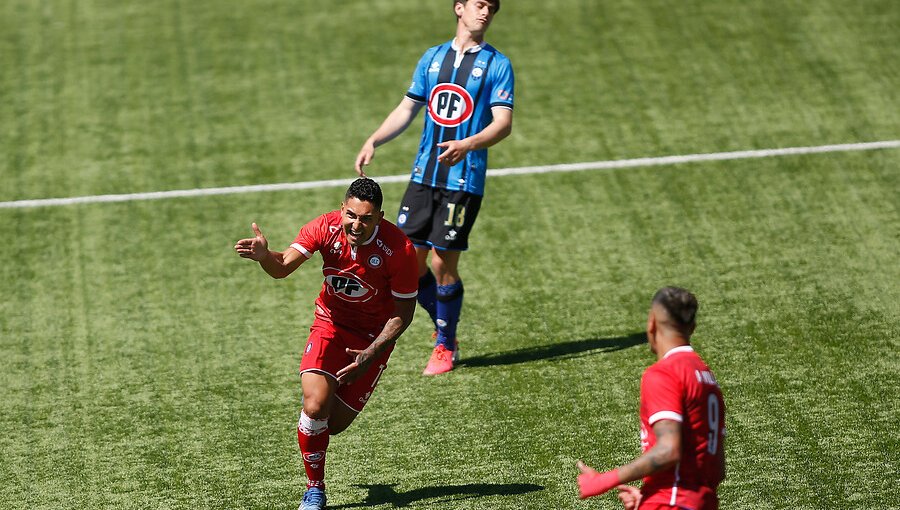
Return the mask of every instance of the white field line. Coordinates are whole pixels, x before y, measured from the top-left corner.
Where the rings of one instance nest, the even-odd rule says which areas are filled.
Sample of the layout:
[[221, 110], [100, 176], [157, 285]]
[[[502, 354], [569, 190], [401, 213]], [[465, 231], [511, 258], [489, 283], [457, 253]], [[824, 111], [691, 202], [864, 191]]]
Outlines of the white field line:
[[[695, 162], [745, 159], [836, 152], [845, 152], [900, 148], [900, 139], [873, 142], [741, 151], [642, 158], [500, 169], [488, 170], [488, 176], [494, 177], [511, 175], [534, 174], [670, 165]], [[246, 193], [311, 189], [349, 186], [354, 178], [302, 182], [178, 190], [138, 193], [86, 196], [67, 198], [59, 198], [24, 200], [0, 202], [0, 209], [44, 207], [91, 203], [117, 202]], [[409, 179], [409, 174], [391, 176], [375, 177], [379, 184], [405, 182]]]

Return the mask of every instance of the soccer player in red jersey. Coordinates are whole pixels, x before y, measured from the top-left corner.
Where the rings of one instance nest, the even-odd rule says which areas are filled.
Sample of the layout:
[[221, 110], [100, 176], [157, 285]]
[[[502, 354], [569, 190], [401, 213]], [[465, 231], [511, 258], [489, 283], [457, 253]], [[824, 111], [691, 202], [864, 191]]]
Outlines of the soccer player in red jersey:
[[[725, 431], [725, 407], [722, 393], [712, 372], [690, 345], [698, 306], [696, 298], [684, 288], [668, 287], [659, 290], [653, 298], [647, 325], [647, 333], [650, 350], [657, 355], [657, 362], [644, 371], [641, 383], [640, 415], [642, 455], [630, 463], [600, 474], [579, 460], [578, 465], [581, 473], [578, 477], [581, 498], [600, 495], [616, 487], [626, 510], [643, 510], [676, 508], [695, 510], [714, 510], [718, 508], [717, 486], [725, 477], [724, 443]], [[643, 482], [642, 489], [624, 484], [641, 478]]]
[[288, 276], [318, 251], [322, 256], [324, 280], [321, 292], [316, 300], [315, 316], [300, 365], [303, 399], [298, 428], [298, 439], [309, 484], [298, 510], [321, 510], [326, 507], [325, 488], [325, 456], [330, 436], [345, 430], [367, 403], [386, 367], [395, 342], [411, 322], [415, 311], [418, 282], [417, 259], [413, 245], [400, 229], [383, 218], [381, 189], [372, 179], [359, 178], [350, 185], [340, 209], [319, 216], [302, 227], [293, 243], [283, 253], [269, 250], [267, 241], [256, 224], [251, 224], [255, 237], [238, 240], [234, 248], [241, 257], [255, 260], [272, 277], [278, 279]]

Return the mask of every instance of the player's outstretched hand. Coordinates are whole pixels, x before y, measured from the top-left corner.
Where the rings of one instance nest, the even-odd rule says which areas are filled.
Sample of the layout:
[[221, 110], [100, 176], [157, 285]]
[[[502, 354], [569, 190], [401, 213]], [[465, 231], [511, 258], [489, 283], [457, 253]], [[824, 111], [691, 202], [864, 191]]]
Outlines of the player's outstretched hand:
[[620, 484], [618, 476], [618, 469], [608, 471], [601, 473], [588, 466], [579, 459], [576, 465], [580, 472], [577, 480], [579, 487], [579, 496], [583, 499], [603, 494]]
[[625, 510], [636, 510], [640, 504], [642, 496], [639, 488], [629, 485], [621, 484], [616, 487], [618, 490], [618, 497], [623, 504]]
[[337, 372], [337, 377], [339, 384], [350, 384], [361, 376], [367, 371], [373, 360], [373, 354], [367, 350], [355, 350], [347, 348], [344, 350], [348, 355], [354, 357], [354, 362], [348, 365]]
[[238, 255], [242, 257], [257, 261], [263, 260], [268, 254], [268, 244], [267, 240], [258, 227], [256, 223], [252, 223], [251, 227], [256, 237], [241, 239], [235, 244], [234, 248]]
[[357, 174], [361, 177], [367, 177], [364, 170], [364, 166], [368, 166], [374, 157], [375, 148], [372, 144], [367, 142], [362, 147], [356, 158], [355, 167]]

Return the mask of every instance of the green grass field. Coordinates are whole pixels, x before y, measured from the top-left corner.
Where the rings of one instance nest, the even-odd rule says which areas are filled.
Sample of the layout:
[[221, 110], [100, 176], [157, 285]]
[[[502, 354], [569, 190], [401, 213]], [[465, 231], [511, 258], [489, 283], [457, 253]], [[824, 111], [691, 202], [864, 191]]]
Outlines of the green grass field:
[[[728, 409], [728, 478], [719, 489], [723, 509], [898, 509], [900, 473], [900, 219], [900, 149], [889, 149], [650, 167], [492, 178], [462, 271], [467, 291], [460, 336], [464, 361], [458, 369], [437, 379], [420, 376], [430, 351], [430, 328], [424, 312], [401, 339], [375, 397], [350, 429], [330, 442], [328, 470], [330, 508], [614, 509], [620, 506], [613, 496], [578, 501], [575, 460], [608, 469], [638, 455], [638, 388], [641, 371], [654, 360], [642, 339], [649, 299], [657, 288], [671, 283], [691, 288], [702, 303], [695, 343], [722, 383]], [[304, 221], [339, 204], [342, 188], [0, 210], [0, 507], [14, 509], [296, 509], [305, 481], [294, 434], [301, 390], [296, 372], [322, 276], [314, 264], [279, 282], [231, 251], [256, 220], [276, 250], [288, 245]], [[351, 178], [357, 148], [402, 96], [421, 51], [452, 36], [450, 1], [296, 2], [247, 1], [81, 2], [7, 0], [0, 7], [0, 201]], [[900, 139], [900, 6], [888, 0], [806, 2], [521, 0], [504, 2], [487, 39], [513, 59], [517, 82], [514, 133], [490, 152], [493, 168]], [[380, 149], [369, 173], [376, 177], [406, 173], [418, 139], [418, 121], [403, 137]], [[404, 184], [385, 184], [387, 217], [392, 218]]]

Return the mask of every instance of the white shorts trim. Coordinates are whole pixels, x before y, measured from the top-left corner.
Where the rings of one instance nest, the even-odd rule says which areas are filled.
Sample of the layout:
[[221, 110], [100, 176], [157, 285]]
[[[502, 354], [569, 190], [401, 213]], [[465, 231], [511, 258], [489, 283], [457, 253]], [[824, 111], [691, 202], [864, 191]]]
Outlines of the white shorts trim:
[[418, 293], [417, 289], [416, 291], [407, 294], [403, 294], [392, 291], [392, 295], [396, 298], [401, 299], [410, 299], [416, 297]]
[[[305, 372], [318, 373], [327, 376], [337, 381], [337, 377], [329, 372], [323, 370], [318, 368], [311, 368], [304, 370], [300, 371], [301, 376]], [[358, 410], [351, 406], [345, 401], [335, 392], [333, 396], [334, 398], [354, 413], [358, 414], [362, 412], [361, 410]]]
[[359, 410], [358, 410], [349, 405], [346, 401], [343, 400], [339, 395], [335, 394], [334, 396], [337, 401], [338, 401], [350, 410], [358, 415], [363, 411]]
[[308, 372], [317, 373], [328, 376], [333, 379], [337, 381], [337, 376], [321, 369], [317, 368], [311, 368], [300, 371], [300, 375], [301, 375]]

